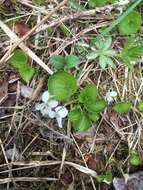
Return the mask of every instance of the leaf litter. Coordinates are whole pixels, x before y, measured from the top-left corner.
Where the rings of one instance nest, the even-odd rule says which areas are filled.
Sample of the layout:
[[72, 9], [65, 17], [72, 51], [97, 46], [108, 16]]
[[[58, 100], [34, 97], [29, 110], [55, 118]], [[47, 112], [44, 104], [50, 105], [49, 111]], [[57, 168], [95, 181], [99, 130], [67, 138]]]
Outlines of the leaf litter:
[[[35, 105], [44, 103], [40, 99], [41, 94], [47, 90], [47, 81], [45, 82], [49, 76], [32, 60], [28, 58], [28, 66], [32, 65], [35, 70], [34, 76], [26, 81], [22, 80], [18, 72], [10, 64], [2, 65], [1, 71], [5, 75], [9, 70], [8, 78], [2, 79], [0, 85], [0, 122], [1, 128], [0, 138], [2, 141], [3, 151], [10, 164], [13, 160], [15, 164], [12, 168], [11, 177], [15, 178], [20, 176], [22, 182], [11, 182], [9, 186], [24, 189], [52, 189], [96, 189], [94, 188], [108, 190], [114, 187], [116, 190], [134, 188], [137, 190], [141, 188], [142, 180], [140, 170], [142, 168], [129, 165], [128, 158], [130, 149], [136, 149], [141, 152], [143, 138], [141, 133], [142, 127], [141, 113], [134, 107], [127, 113], [118, 113], [114, 110], [110, 109], [117, 100], [123, 101], [124, 100], [139, 103], [142, 98], [142, 80], [141, 65], [136, 63], [135, 70], [131, 73], [126, 71], [126, 67], [123, 63], [135, 58], [124, 51], [129, 47], [123, 47], [128, 40], [126, 36], [119, 35], [118, 29], [112, 32], [112, 38], [105, 38], [104, 48], [99, 48], [100, 44], [95, 43], [98, 48], [90, 45], [91, 39], [95, 40], [98, 33], [102, 32], [102, 21], [104, 26], [110, 25], [113, 20], [126, 10], [126, 5], [130, 6], [129, 1], [123, 1], [115, 2], [116, 6], [110, 1], [105, 7], [97, 7], [98, 11], [90, 9], [87, 1], [70, 1], [70, 3], [65, 5], [61, 10], [54, 13], [54, 15], [41, 26], [41, 32], [35, 37], [36, 33], [27, 38], [24, 42], [34, 52], [49, 66], [56, 72], [59, 68], [64, 67], [64, 70], [74, 74], [75, 78], [81, 77], [82, 79], [80, 88], [82, 89], [88, 84], [93, 84], [97, 85], [100, 97], [104, 98], [108, 103], [107, 109], [99, 115], [97, 122], [93, 123], [91, 128], [86, 131], [79, 132], [74, 131], [70, 122], [68, 122], [67, 112], [62, 115], [58, 115], [59, 111], [52, 107], [50, 111], [54, 111], [54, 118], [49, 117], [49, 113], [46, 108], [47, 118], [42, 113], [43, 108], [38, 111], [35, 110]], [[54, 6], [61, 2], [31, 1], [24, 2], [10, 1], [4, 1], [0, 14], [5, 21], [18, 35], [21, 38], [29, 32], [32, 27], [42, 19], [44, 13], [48, 13]], [[63, 160], [63, 168], [61, 178], [56, 181], [46, 182], [41, 181], [43, 176], [54, 177], [59, 176], [60, 165], [53, 165], [56, 158], [61, 163], [64, 146], [66, 153], [65, 160]], [[114, 178], [112, 186], [99, 183], [95, 180], [96, 176], [102, 176], [107, 171], [111, 171]], [[59, 91], [60, 97], [60, 105], [70, 111], [70, 107], [75, 106], [75, 100], [71, 99], [72, 104], [64, 102], [61, 91], [68, 86], [61, 88], [57, 85], [53, 93]], [[58, 67], [55, 62], [51, 65], [49, 59], [56, 52], [61, 52], [62, 59], [67, 57], [67, 68], [62, 61]], [[2, 48], [0, 55], [1, 58], [11, 45], [10, 41], [2, 31], [0, 31]], [[6, 172], [0, 177], [3, 179], [9, 178], [4, 158], [1, 153], [0, 158], [1, 167], [0, 172]], [[38, 163], [35, 168], [31, 168], [21, 169], [17, 167], [18, 160], [25, 165], [34, 161]], [[61, 31], [60, 23], [56, 24], [58, 19], [66, 16], [65, 26]], [[74, 21], [72, 15], [77, 14], [77, 5], [79, 5], [81, 11]], [[45, 161], [51, 161], [52, 166], [39, 166]], [[86, 58], [87, 53], [94, 58], [88, 64]], [[23, 181], [21, 177], [27, 177], [31, 180], [29, 183]], [[35, 179], [39, 179], [39, 183], [32, 181], [31, 176]], [[40, 87], [37, 94], [36, 89], [41, 79]], [[86, 110], [83, 104], [85, 102], [80, 102], [81, 108]], [[42, 29], [48, 24], [54, 27]], [[46, 154], [47, 150], [52, 153], [52, 157]], [[127, 174], [123, 175], [123, 171], [128, 174], [128, 180], [125, 184]], [[49, 98], [45, 103], [49, 109]], [[73, 41], [74, 35], [80, 38]], [[41, 80], [45, 74], [47, 76], [45, 80]], [[123, 54], [116, 54], [123, 49]], [[135, 54], [136, 61], [140, 58]], [[72, 31], [69, 36], [67, 31]], [[95, 27], [89, 27], [95, 23]], [[62, 127], [58, 129], [58, 123]], [[122, 60], [118, 58], [123, 55]], [[35, 44], [35, 39], [39, 41]], [[108, 69], [108, 65], [113, 66]], [[6, 187], [7, 183], [1, 187]], [[14, 145], [18, 148], [13, 149]], [[79, 56], [78, 52], [82, 53]], [[59, 116], [61, 116], [58, 122]]]

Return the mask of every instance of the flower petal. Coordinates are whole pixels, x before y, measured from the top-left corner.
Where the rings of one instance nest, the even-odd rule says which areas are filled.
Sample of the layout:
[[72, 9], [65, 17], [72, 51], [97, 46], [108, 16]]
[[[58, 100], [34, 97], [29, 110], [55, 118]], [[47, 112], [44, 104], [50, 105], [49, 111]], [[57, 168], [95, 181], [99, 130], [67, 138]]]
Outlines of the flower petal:
[[115, 97], [117, 96], [117, 92], [115, 91], [111, 91], [110, 94], [110, 96]]
[[40, 110], [42, 115], [44, 116], [48, 116], [48, 108], [47, 105], [44, 109]]
[[50, 108], [48, 108], [48, 116], [51, 118], [55, 118], [56, 116], [56, 112], [55, 112]]
[[55, 100], [52, 100], [48, 101], [48, 106], [52, 108], [53, 108], [57, 107], [59, 102]]
[[58, 106], [55, 110], [57, 114], [59, 117], [64, 118], [68, 115], [68, 111], [65, 107], [61, 106]]
[[61, 129], [63, 127], [62, 122], [62, 118], [58, 116], [57, 115], [56, 119], [58, 123], [58, 125]]
[[109, 103], [113, 102], [115, 97], [117, 96], [117, 92], [115, 91], [110, 91], [110, 90], [106, 93], [105, 100], [109, 101], [107, 102]]
[[42, 95], [42, 97], [41, 98], [44, 103], [47, 103], [49, 99], [50, 95], [48, 91], [45, 91]]
[[35, 110], [38, 111], [40, 111], [44, 109], [45, 105], [45, 103], [37, 103], [35, 106]]

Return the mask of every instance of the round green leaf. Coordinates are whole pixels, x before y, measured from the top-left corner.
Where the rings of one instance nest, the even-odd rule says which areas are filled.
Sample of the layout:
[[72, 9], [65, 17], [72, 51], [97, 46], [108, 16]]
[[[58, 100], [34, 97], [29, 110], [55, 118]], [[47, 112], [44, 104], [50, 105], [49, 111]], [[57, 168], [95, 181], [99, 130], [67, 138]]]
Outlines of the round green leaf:
[[28, 58], [26, 54], [20, 49], [16, 49], [14, 52], [13, 56], [11, 57], [9, 61], [10, 61], [11, 64], [15, 67], [19, 69], [21, 66], [24, 67], [22, 65], [24, 64], [22, 63], [27, 64]]
[[77, 109], [73, 109], [73, 110], [69, 112], [68, 117], [71, 122], [75, 124], [80, 120], [82, 112], [80, 108], [75, 108]]
[[143, 112], [143, 101], [139, 103], [138, 107], [139, 111]]
[[142, 164], [142, 160], [139, 153], [136, 151], [131, 151], [130, 154], [129, 160], [130, 164], [134, 166], [138, 166]]
[[51, 65], [57, 69], [60, 69], [64, 68], [65, 64], [65, 58], [63, 56], [57, 55], [53, 55], [52, 57], [51, 55], [50, 61]]
[[65, 57], [65, 61], [66, 65], [65, 63], [65, 68], [72, 68], [76, 66], [80, 63], [80, 61], [79, 57], [73, 55], [69, 55]]
[[83, 103], [85, 103], [89, 101], [96, 101], [97, 100], [98, 92], [97, 87], [95, 85], [91, 84], [88, 85], [81, 90], [79, 97], [79, 101]]
[[96, 113], [100, 113], [100, 112], [104, 111], [105, 107], [106, 109], [107, 103], [103, 100], [97, 100], [99, 101], [96, 101], [92, 102], [94, 101], [90, 102], [90, 101], [85, 104], [86, 109], [90, 112]]
[[19, 69], [19, 73], [21, 77], [25, 82], [29, 82], [32, 78], [35, 72], [36, 71], [27, 64], [24, 64], [26, 65], [22, 65], [24, 66]]
[[48, 88], [51, 95], [53, 95], [56, 100], [64, 100], [68, 98], [76, 92], [77, 87], [76, 80], [73, 75], [70, 74], [66, 72], [62, 71], [58, 72], [57, 72], [50, 76], [48, 82]]
[[116, 112], [120, 113], [124, 113], [128, 112], [131, 108], [132, 104], [129, 102], [119, 102], [115, 104], [113, 108]]
[[69, 113], [68, 117], [69, 115], [69, 120], [71, 121], [73, 126], [75, 130], [80, 131], [84, 131], [88, 130], [91, 126], [91, 122], [89, 118], [86, 113], [85, 113], [80, 109], [78, 108], [73, 110]]
[[139, 29], [141, 25], [142, 21], [141, 16], [138, 12], [134, 11], [132, 11], [129, 15], [128, 13], [128, 17], [127, 15], [124, 20], [120, 22], [119, 27], [120, 32], [125, 35], [129, 35], [137, 32]]
[[91, 120], [95, 122], [99, 120], [100, 116], [98, 113], [89, 113], [88, 116]]

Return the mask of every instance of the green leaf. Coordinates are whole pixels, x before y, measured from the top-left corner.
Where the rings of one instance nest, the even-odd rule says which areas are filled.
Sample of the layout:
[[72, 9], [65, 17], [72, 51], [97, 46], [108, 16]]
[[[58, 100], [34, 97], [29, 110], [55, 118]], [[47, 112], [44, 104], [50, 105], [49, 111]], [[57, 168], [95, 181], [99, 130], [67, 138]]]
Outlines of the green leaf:
[[143, 101], [139, 103], [138, 108], [140, 112], [143, 112]]
[[103, 1], [99, 0], [89, 0], [88, 2], [88, 6], [92, 8], [95, 8], [97, 6], [103, 6], [110, 0], [101, 0]]
[[122, 34], [126, 35], [130, 35], [137, 32], [141, 26], [142, 21], [140, 13], [136, 12], [137, 11], [133, 11], [127, 15], [124, 19], [124, 20], [121, 21], [119, 25], [119, 29]]
[[130, 164], [134, 166], [138, 166], [142, 164], [142, 160], [140, 155], [136, 150], [135, 152], [134, 150], [130, 152], [130, 155], [129, 160]]
[[81, 90], [79, 97], [79, 101], [83, 103], [85, 103], [89, 101], [96, 101], [97, 100], [98, 92], [97, 87], [95, 85], [91, 84], [88, 85]]
[[86, 102], [85, 105], [86, 109], [90, 112], [95, 113], [99, 113], [103, 111], [104, 111], [105, 107], [106, 109], [107, 103], [103, 100], [99, 100], [95, 101], [94, 102], [92, 101]]
[[81, 109], [77, 108], [69, 112], [68, 116], [70, 121], [71, 121], [73, 126], [75, 130], [80, 131], [84, 131], [88, 130], [91, 126], [91, 122], [87, 114], [82, 111]]
[[86, 58], [89, 60], [93, 60], [97, 58], [99, 54], [98, 53], [94, 51], [95, 52], [92, 52], [86, 55]]
[[133, 68], [134, 67], [134, 63], [133, 65], [134, 61], [136, 64], [142, 55], [143, 57], [143, 46], [141, 42], [141, 44], [136, 42], [134, 39], [130, 38], [129, 38], [127, 43], [125, 44], [123, 49], [121, 53], [121, 57], [125, 64], [128, 65], [129, 68]]
[[104, 50], [104, 55], [109, 57], [113, 57], [116, 56], [117, 52], [116, 54], [116, 51], [110, 48], [108, 49], [105, 51]]
[[10, 59], [10, 63], [16, 68], [17, 68], [21, 77], [25, 82], [29, 82], [32, 78], [35, 72], [36, 71], [32, 68], [30, 66], [27, 62], [28, 62], [28, 58], [26, 54], [21, 50], [20, 49], [16, 49], [14, 52], [13, 56]]
[[73, 109], [73, 110], [69, 112], [68, 116], [70, 121], [74, 123], [80, 120], [81, 114], [81, 109], [79, 108], [75, 108], [77, 109]]
[[25, 65], [19, 69], [19, 73], [21, 77], [25, 82], [29, 82], [32, 78], [35, 72], [36, 71], [32, 68], [27, 64]]
[[104, 179], [105, 175], [97, 175], [96, 178], [97, 182], [100, 183], [104, 181]]
[[112, 66], [110, 67], [115, 68], [115, 66], [112, 59], [109, 57], [102, 55], [99, 57], [99, 65], [100, 65], [102, 69], [104, 69], [108, 66]]
[[76, 80], [73, 75], [72, 75], [68, 73], [63, 71], [58, 71], [60, 72], [57, 72], [50, 76], [48, 80], [48, 88], [51, 95], [53, 95], [56, 100], [65, 100], [71, 96], [76, 92], [77, 88]]
[[107, 171], [105, 175], [104, 174], [104, 178], [103, 182], [108, 184], [112, 183], [113, 178], [112, 175], [111, 171]]
[[109, 49], [112, 43], [112, 38], [110, 37], [108, 37], [105, 41], [103, 45], [103, 50], [105, 50]]
[[120, 113], [124, 113], [128, 112], [131, 108], [132, 104], [129, 102], [119, 102], [115, 104], [113, 108], [116, 112]]
[[77, 66], [80, 62], [80, 61], [79, 57], [73, 55], [69, 55], [65, 57], [65, 63], [66, 61], [65, 68], [72, 68]]
[[28, 58], [26, 54], [20, 49], [16, 49], [14, 52], [13, 56], [11, 57], [9, 61], [10, 61], [10, 62], [14, 67], [19, 69], [21, 66], [21, 65], [26, 64], [27, 64]]
[[107, 171], [105, 174], [96, 176], [96, 180], [100, 183], [103, 182], [109, 184], [111, 183], [113, 179], [112, 174], [110, 171]]
[[65, 58], [63, 56], [57, 55], [53, 55], [52, 57], [51, 55], [50, 61], [51, 65], [57, 69], [60, 69], [64, 68], [65, 64]]
[[95, 122], [99, 120], [100, 116], [100, 115], [96, 113], [91, 113], [91, 111], [88, 115], [88, 116], [91, 120]]

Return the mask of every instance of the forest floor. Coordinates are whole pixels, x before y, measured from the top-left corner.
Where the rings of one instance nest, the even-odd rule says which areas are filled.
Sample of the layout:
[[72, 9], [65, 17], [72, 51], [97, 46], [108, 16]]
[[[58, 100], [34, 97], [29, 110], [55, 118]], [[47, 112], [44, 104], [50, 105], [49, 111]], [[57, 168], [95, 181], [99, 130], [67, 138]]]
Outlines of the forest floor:
[[[60, 190], [112, 190], [143, 189], [143, 169], [142, 165], [143, 155], [143, 137], [142, 133], [143, 123], [143, 66], [142, 62], [143, 50], [142, 4], [141, 0], [132, 1], [100, 0], [32, 0], [1, 0], [0, 5], [0, 190]], [[62, 112], [55, 110], [61, 106]]]

